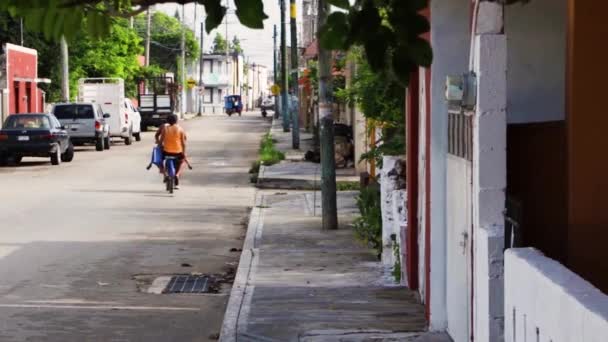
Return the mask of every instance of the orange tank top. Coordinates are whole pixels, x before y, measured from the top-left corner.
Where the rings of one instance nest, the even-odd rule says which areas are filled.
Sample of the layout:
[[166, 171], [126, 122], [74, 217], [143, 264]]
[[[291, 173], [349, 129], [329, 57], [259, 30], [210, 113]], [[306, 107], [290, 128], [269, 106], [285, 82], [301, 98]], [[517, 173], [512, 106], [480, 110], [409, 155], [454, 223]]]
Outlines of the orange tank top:
[[183, 153], [182, 139], [184, 134], [180, 126], [174, 125], [172, 126], [165, 126], [163, 133], [163, 150], [168, 153]]

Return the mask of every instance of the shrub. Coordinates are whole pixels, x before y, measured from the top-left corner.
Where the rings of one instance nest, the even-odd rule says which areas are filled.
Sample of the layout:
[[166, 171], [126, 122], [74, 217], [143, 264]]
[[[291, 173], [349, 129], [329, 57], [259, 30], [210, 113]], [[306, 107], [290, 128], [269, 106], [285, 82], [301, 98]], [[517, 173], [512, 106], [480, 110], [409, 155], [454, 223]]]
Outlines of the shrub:
[[263, 165], [272, 165], [276, 164], [285, 159], [285, 155], [280, 151], [276, 149], [275, 142], [272, 138], [271, 134], [267, 132], [262, 138], [260, 146], [259, 157], [259, 162]]
[[382, 227], [381, 204], [380, 189], [378, 184], [374, 183], [361, 190], [357, 198], [357, 205], [361, 214], [361, 216], [354, 221], [355, 233], [359, 239], [366, 243], [372, 248], [376, 250], [379, 258], [382, 251]]

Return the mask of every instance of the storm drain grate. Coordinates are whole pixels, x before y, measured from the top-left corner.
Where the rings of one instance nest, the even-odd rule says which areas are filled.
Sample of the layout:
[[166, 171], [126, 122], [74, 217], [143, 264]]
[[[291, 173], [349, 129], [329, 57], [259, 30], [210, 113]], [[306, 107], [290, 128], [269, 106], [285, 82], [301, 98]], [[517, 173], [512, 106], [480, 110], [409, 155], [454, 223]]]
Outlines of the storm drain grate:
[[162, 293], [168, 294], [173, 293], [206, 293], [210, 292], [210, 287], [212, 283], [212, 279], [208, 276], [196, 275], [180, 275], [176, 276], [172, 276], [170, 280], [165, 288]]

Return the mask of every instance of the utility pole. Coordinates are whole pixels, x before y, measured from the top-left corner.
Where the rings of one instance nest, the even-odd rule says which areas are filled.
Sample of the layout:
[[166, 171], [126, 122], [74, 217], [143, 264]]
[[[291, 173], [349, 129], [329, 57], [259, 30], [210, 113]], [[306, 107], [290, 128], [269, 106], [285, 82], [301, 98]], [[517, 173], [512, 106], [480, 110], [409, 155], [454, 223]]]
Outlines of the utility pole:
[[24, 33], [23, 18], [20, 18], [20, 45], [23, 46], [24, 46]]
[[[331, 51], [326, 50], [319, 43], [319, 59], [318, 63], [319, 81], [319, 94], [318, 96], [320, 123], [321, 181], [322, 203], [322, 225], [323, 229], [338, 229], [336, 189], [336, 183], [334, 135], [334, 129], [331, 98]], [[329, 6], [326, 0], [319, 0], [318, 5], [318, 28], [323, 27], [327, 19], [329, 10]], [[321, 35], [318, 31], [316, 35]]]
[[151, 27], [151, 13], [150, 8], [147, 9], [146, 18], [146, 30], [145, 51], [145, 66], [149, 66], [151, 64], [149, 63], [150, 57], [150, 47]]
[[201, 23], [201, 27], [200, 48], [199, 71], [199, 97], [198, 112], [198, 116], [202, 116], [202, 105], [204, 98], [204, 92], [205, 94], [203, 80], [204, 56], [204, 50], [203, 46], [204, 38], [204, 19]]
[[62, 72], [61, 86], [62, 94], [62, 99], [65, 103], [70, 101], [69, 76], [68, 46], [64, 36], [62, 36], [60, 43], [61, 50]]
[[186, 103], [186, 92], [185, 88], [186, 80], [186, 70], [185, 59], [186, 55], [185, 48], [185, 32], [186, 28], [185, 23], [185, 5], [182, 4], [181, 33], [182, 33], [181, 38], [181, 90], [181, 99], [180, 110], [182, 117], [185, 113]]
[[[274, 27], [273, 42], [274, 40], [273, 55], [273, 67], [274, 85], [278, 85], [278, 77], [277, 56], [277, 28], [275, 23]], [[274, 118], [277, 119], [279, 118], [279, 111], [278, 109], [279, 105], [275, 95], [275, 105]]]
[[292, 103], [291, 117], [292, 121], [292, 147], [297, 150], [300, 146], [299, 125], [299, 108], [297, 98], [298, 100], [298, 65], [297, 32], [296, 19], [297, 9], [295, 0], [290, 0], [290, 18], [291, 40], [291, 58], [292, 94], [290, 99]]
[[[226, 76], [230, 78], [230, 79], [233, 84], [233, 93], [234, 91], [234, 75], [229, 75], [229, 63], [231, 62], [229, 56], [229, 46], [230, 44], [228, 34], [228, 19], [230, 3], [229, 0], [226, 0], [226, 13], [224, 17], [225, 17], [225, 38], [226, 44], [225, 48], [226, 68]], [[229, 92], [229, 88], [227, 86], [225, 96], [229, 95], [228, 90]]]
[[286, 14], [285, 16], [286, 7], [285, 0], [280, 0], [281, 22], [281, 85], [280, 83], [281, 91], [281, 106], [283, 121], [283, 132], [289, 132], [290, 123], [289, 122], [289, 116], [288, 97], [287, 99], [288, 92], [287, 90], [288, 86], [287, 81], [288, 80], [287, 76], [286, 41]]

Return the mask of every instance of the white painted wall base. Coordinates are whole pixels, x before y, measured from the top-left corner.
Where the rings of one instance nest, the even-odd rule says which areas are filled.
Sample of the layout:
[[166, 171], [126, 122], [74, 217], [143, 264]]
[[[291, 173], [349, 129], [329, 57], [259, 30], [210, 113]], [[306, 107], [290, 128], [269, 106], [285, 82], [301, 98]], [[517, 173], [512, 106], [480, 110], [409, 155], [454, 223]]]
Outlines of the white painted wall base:
[[406, 270], [404, 266], [405, 265], [403, 256], [407, 245], [406, 243], [407, 229], [407, 194], [406, 190], [394, 190], [392, 196], [392, 206], [393, 228], [393, 232], [396, 236], [396, 241], [399, 247], [399, 253], [398, 257], [402, 272], [400, 285], [408, 286], [406, 275]]
[[505, 254], [505, 342], [545, 341], [564, 342], [602, 342], [608, 340], [608, 297], [589, 283], [556, 261], [546, 257], [538, 251], [532, 248], [509, 249]]
[[396, 259], [393, 248], [394, 244], [398, 242], [400, 235], [398, 229], [395, 229], [395, 219], [393, 216], [393, 197], [394, 191], [405, 188], [405, 179], [403, 176], [405, 173], [405, 164], [403, 156], [383, 156], [383, 164], [380, 173], [381, 203], [382, 219], [382, 235], [383, 247], [381, 260], [384, 265], [390, 267], [394, 266]]

